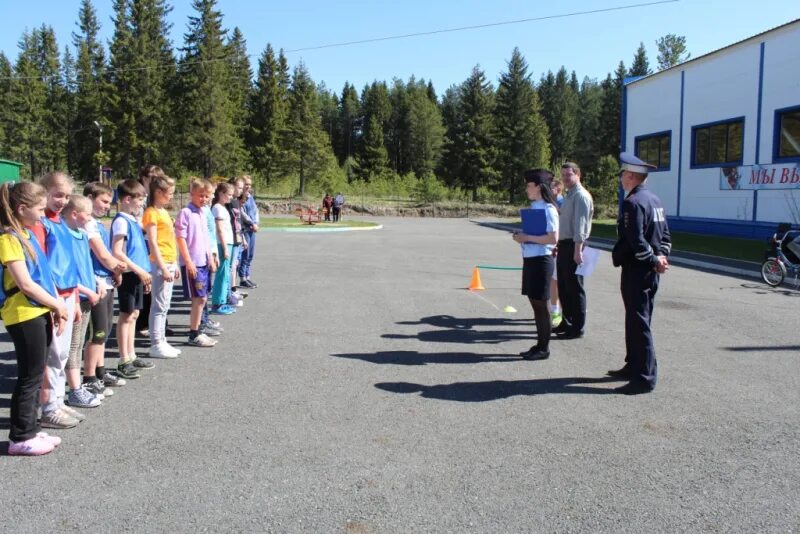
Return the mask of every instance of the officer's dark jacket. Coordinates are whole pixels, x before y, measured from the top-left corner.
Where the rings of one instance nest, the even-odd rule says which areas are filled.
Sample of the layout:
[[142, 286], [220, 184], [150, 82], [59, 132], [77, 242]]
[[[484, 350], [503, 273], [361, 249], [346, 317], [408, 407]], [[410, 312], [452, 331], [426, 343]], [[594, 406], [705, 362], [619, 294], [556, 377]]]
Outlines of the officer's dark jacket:
[[671, 251], [671, 238], [666, 219], [664, 209], [658, 197], [641, 184], [632, 190], [623, 201], [622, 211], [618, 220], [617, 229], [618, 240], [612, 251], [612, 258], [614, 266], [627, 265], [638, 265], [654, 268], [657, 262], [656, 257], [661, 255], [668, 256]]

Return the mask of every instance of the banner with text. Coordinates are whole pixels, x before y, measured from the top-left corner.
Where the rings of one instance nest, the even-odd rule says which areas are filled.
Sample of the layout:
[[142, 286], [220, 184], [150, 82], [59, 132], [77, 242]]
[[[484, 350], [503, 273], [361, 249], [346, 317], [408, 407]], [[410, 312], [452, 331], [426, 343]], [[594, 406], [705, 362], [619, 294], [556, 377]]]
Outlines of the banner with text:
[[800, 189], [800, 168], [797, 163], [785, 163], [787, 164], [760, 165], [720, 168], [720, 190], [765, 190]]

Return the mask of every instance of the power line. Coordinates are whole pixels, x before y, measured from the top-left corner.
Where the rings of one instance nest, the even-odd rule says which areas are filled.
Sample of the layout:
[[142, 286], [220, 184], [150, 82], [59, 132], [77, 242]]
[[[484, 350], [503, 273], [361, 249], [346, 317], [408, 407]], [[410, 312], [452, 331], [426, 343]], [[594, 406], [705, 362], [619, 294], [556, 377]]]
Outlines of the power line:
[[[451, 28], [373, 38], [305, 47], [282, 51], [286, 54], [372, 43], [457, 32], [533, 22], [612, 12], [679, 2], [681, 0], [659, 0], [649, 2], [559, 14], [519, 19]], [[139, 72], [143, 71], [169, 69], [175, 67], [179, 69], [183, 67], [201, 64], [212, 63], [234, 59], [237, 56], [224, 56], [210, 59], [190, 61], [182, 63], [178, 61], [174, 64], [164, 64], [149, 66], [114, 69], [110, 67], [104, 70], [107, 73]], [[6, 80], [47, 79], [61, 76], [61, 74], [48, 76], [6, 77], [0, 77], [0, 80]], [[246, 58], [257, 58], [261, 54], [247, 54]]]
[[553, 15], [505, 21], [468, 26], [397, 35], [323, 45], [294, 49], [285, 51], [285, 53], [292, 53], [338, 47], [386, 41], [464, 31], [531, 22], [563, 18], [608, 12], [679, 2], [681, 0], [660, 0], [658, 1], [621, 6]]

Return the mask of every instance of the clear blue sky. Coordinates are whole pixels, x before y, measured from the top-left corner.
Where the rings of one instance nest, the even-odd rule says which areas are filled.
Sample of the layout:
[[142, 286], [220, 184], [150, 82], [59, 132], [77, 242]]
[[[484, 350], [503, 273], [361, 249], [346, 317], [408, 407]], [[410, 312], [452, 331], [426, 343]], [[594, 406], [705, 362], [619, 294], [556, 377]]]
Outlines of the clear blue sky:
[[[494, 83], [504, 68], [514, 46], [520, 47], [536, 80], [544, 72], [565, 66], [579, 75], [602, 79], [623, 59], [628, 67], [640, 41], [645, 44], [652, 67], [656, 62], [655, 39], [668, 33], [684, 35], [693, 58], [800, 17], [800, 4], [795, 0], [683, 0], [673, 3], [450, 33], [286, 54], [291, 64], [304, 61], [316, 83], [321, 81], [339, 93], [346, 80], [360, 89], [373, 80], [407, 79], [411, 75], [433, 81], [438, 93], [464, 80], [478, 63]], [[407, 0], [401, 3], [376, 0], [264, 0], [219, 0], [226, 28], [240, 27], [246, 39], [253, 68], [267, 43], [289, 50], [327, 44], [506, 21], [549, 16], [643, 3], [650, 0], [562, 0], [558, 2], [511, 0]], [[23, 31], [45, 23], [54, 27], [61, 48], [71, 41], [71, 32], [75, 31], [80, 0], [0, 0], [3, 30], [0, 34], [0, 49], [14, 62], [18, 52], [17, 43]], [[182, 43], [188, 16], [193, 13], [190, 0], [173, 0], [169, 19], [173, 26], [170, 38], [177, 49]], [[105, 41], [112, 36], [112, 0], [94, 0]]]

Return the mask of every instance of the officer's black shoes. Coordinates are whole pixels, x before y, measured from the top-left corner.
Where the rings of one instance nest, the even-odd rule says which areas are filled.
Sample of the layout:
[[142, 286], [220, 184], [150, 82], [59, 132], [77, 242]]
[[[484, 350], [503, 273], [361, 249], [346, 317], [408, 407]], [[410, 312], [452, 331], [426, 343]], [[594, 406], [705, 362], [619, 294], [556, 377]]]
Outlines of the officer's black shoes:
[[524, 357], [526, 355], [531, 352], [535, 351], [537, 349], [538, 345], [532, 345], [528, 350], [520, 352], [519, 355]]
[[532, 347], [532, 349], [522, 355], [523, 359], [528, 361], [543, 360], [548, 359], [550, 355], [550, 350], [542, 349], [538, 347]]
[[643, 382], [633, 381], [614, 389], [613, 391], [619, 394], [630, 395], [635, 395], [644, 394], [652, 392], [654, 388], [647, 384]]
[[606, 373], [608, 376], [616, 378], [629, 379], [633, 377], [633, 372], [627, 367], [629, 366], [625, 366], [616, 370], [610, 370]]
[[584, 332], [576, 332], [568, 330], [562, 332], [555, 332], [558, 339], [566, 340], [584, 338]]

